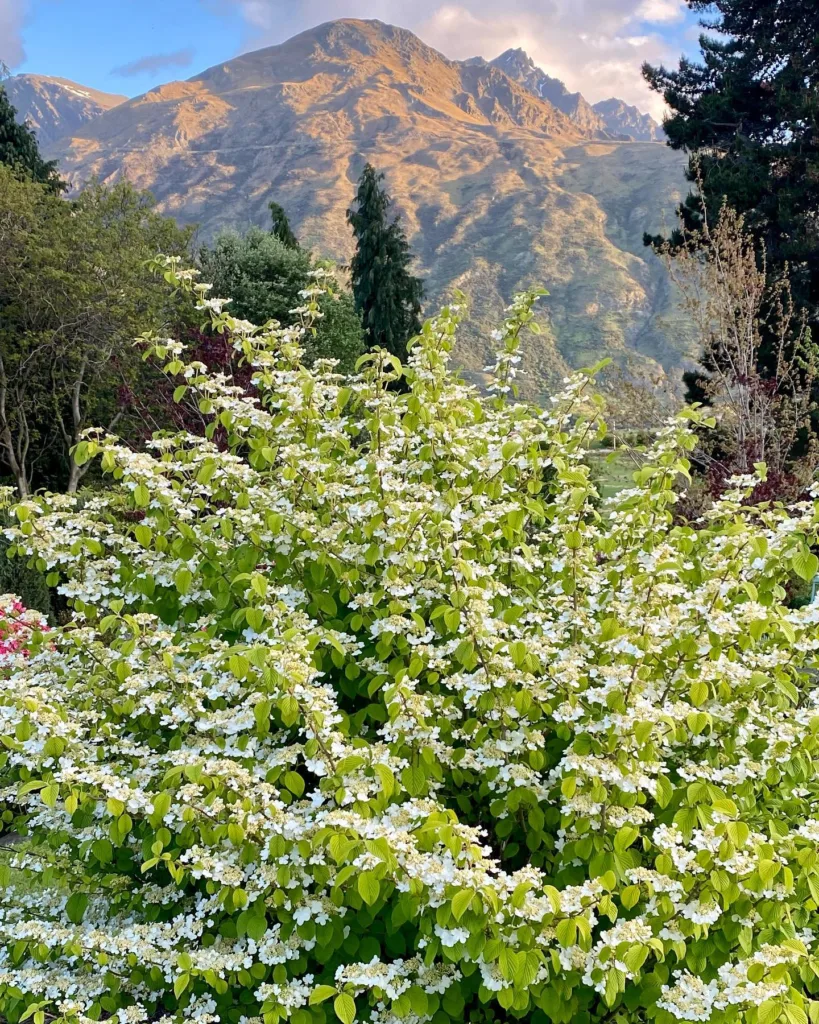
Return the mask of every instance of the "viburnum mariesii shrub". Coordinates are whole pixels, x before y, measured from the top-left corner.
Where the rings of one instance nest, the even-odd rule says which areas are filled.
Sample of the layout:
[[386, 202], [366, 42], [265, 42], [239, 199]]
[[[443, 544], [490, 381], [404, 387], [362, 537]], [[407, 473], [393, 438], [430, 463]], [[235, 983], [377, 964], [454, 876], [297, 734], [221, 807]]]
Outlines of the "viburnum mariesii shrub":
[[[72, 496], [35, 497], [19, 505], [10, 541], [73, 601], [73, 621], [38, 640], [0, 688], [0, 800], [25, 842], [8, 855], [0, 906], [0, 1017], [7, 1021], [190, 1021], [411, 1024], [522, 1019], [540, 1021], [816, 1023], [819, 850], [816, 677], [819, 607], [787, 608], [783, 583], [815, 572], [819, 509], [813, 500], [788, 508], [743, 504], [757, 478], [740, 479], [694, 528], [674, 524], [675, 482], [686, 469], [695, 412], [663, 429], [633, 487], [601, 503], [582, 459], [600, 424], [589, 376], [578, 375], [544, 412], [509, 399], [520, 331], [531, 318], [531, 294], [509, 308], [488, 399], [453, 376], [447, 366], [460, 310], [454, 305], [426, 325], [410, 352], [404, 391], [388, 386], [399, 370], [393, 357], [376, 351], [345, 381], [327, 364], [300, 366], [301, 327], [266, 334], [232, 318], [171, 261], [164, 272], [173, 285], [189, 288], [256, 369], [257, 399], [185, 362], [180, 346], [163, 340], [153, 349], [230, 438], [226, 451], [196, 436], [156, 437], [150, 454], [136, 453], [106, 437], [87, 437], [77, 458], [99, 457], [113, 487], [77, 507]], [[320, 282], [304, 296], [305, 330], [315, 315]]]

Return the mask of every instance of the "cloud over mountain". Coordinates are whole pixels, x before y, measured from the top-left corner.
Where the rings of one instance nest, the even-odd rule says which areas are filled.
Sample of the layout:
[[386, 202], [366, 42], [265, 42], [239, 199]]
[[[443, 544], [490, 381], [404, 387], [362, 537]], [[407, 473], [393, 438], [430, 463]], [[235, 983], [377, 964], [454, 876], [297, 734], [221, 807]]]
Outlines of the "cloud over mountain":
[[463, 0], [456, 2], [430, 0], [346, 0], [341, 11], [337, 0], [206, 0], [210, 9], [240, 10], [247, 26], [246, 43], [247, 49], [280, 42], [314, 24], [339, 17], [376, 18], [410, 28], [435, 47], [453, 58], [464, 58], [479, 54], [488, 58], [507, 48], [523, 47], [540, 67], [566, 83], [570, 90], [581, 90], [592, 104], [614, 95], [660, 118], [663, 108], [662, 99], [651, 92], [639, 76], [642, 61], [675, 61], [681, 46], [665, 37], [669, 26], [684, 21], [686, 6], [682, 0], [507, 0], [502, 5], [493, 0]]
[[184, 48], [171, 53], [147, 55], [133, 61], [112, 69], [111, 74], [126, 77], [132, 77], [147, 73], [155, 73], [171, 69], [188, 67], [192, 62], [195, 51], [191, 48]]

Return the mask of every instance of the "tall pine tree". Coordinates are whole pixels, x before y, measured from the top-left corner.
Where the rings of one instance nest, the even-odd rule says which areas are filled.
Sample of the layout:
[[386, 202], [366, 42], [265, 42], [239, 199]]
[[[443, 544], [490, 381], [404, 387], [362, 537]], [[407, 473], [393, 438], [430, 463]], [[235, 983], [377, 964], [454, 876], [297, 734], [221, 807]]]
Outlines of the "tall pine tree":
[[356, 239], [356, 251], [351, 264], [352, 287], [357, 309], [361, 314], [369, 347], [382, 347], [404, 360], [408, 340], [420, 332], [423, 282], [411, 273], [412, 253], [398, 218], [390, 220], [391, 198], [382, 186], [383, 176], [367, 163], [360, 178], [355, 198], [355, 208], [348, 210], [347, 217]]
[[[703, 184], [684, 201], [679, 211], [685, 229], [696, 231], [701, 227], [704, 210], [713, 225], [724, 201], [745, 217], [745, 225], [765, 248], [767, 271], [776, 279], [787, 265], [796, 302], [806, 311], [815, 337], [819, 339], [819, 3], [809, 0], [685, 0], [691, 10], [706, 14], [700, 24], [719, 36], [700, 36], [701, 62], [682, 58], [676, 70], [646, 65], [642, 71], [652, 89], [662, 94], [672, 113], [664, 125], [671, 147], [690, 153], [688, 178]], [[647, 235], [646, 243], [657, 245], [664, 240]], [[669, 241], [682, 243], [679, 231]], [[761, 359], [771, 358], [763, 347]]]
[[16, 110], [9, 100], [4, 87], [0, 83], [0, 163], [10, 167], [17, 176], [45, 185], [55, 192], [61, 192], [65, 186], [58, 176], [56, 161], [45, 161], [41, 156], [34, 132], [27, 124], [18, 122]]
[[268, 205], [272, 220], [271, 233], [276, 237], [286, 246], [291, 249], [295, 249], [299, 248], [299, 243], [297, 238], [291, 228], [284, 208], [279, 204], [272, 200]]

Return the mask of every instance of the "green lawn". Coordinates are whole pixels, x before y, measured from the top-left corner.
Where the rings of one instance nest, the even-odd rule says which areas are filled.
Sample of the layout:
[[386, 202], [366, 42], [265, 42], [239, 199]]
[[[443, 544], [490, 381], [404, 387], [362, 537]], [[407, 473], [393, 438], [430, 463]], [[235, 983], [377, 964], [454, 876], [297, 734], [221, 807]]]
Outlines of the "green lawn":
[[613, 452], [609, 449], [598, 449], [590, 452], [590, 462], [592, 469], [592, 474], [602, 498], [608, 498], [625, 488], [633, 486], [633, 474], [637, 467], [633, 458], [624, 450]]

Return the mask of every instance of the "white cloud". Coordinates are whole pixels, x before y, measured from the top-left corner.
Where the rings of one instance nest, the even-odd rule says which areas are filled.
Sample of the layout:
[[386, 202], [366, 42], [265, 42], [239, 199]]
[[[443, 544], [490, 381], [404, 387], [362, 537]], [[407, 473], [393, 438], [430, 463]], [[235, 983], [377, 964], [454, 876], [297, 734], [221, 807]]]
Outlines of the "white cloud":
[[0, 0], [0, 59], [12, 70], [25, 60], [25, 52], [22, 39], [22, 28], [28, 12], [28, 0]]
[[320, 23], [342, 17], [375, 18], [414, 30], [423, 40], [455, 60], [479, 54], [490, 59], [510, 46], [523, 47], [546, 72], [563, 80], [571, 90], [581, 91], [591, 103], [614, 95], [660, 117], [663, 109], [662, 99], [648, 89], [640, 74], [641, 62], [676, 62], [683, 41], [672, 47], [660, 32], [684, 18], [685, 0], [502, 0], [377, 0], [221, 0], [206, 0], [212, 7], [241, 12], [247, 26], [246, 49], [284, 41], [289, 36]]
[[685, 16], [686, 6], [683, 0], [642, 0], [637, 10], [637, 16], [643, 20], [653, 23], [675, 23], [684, 20]]

